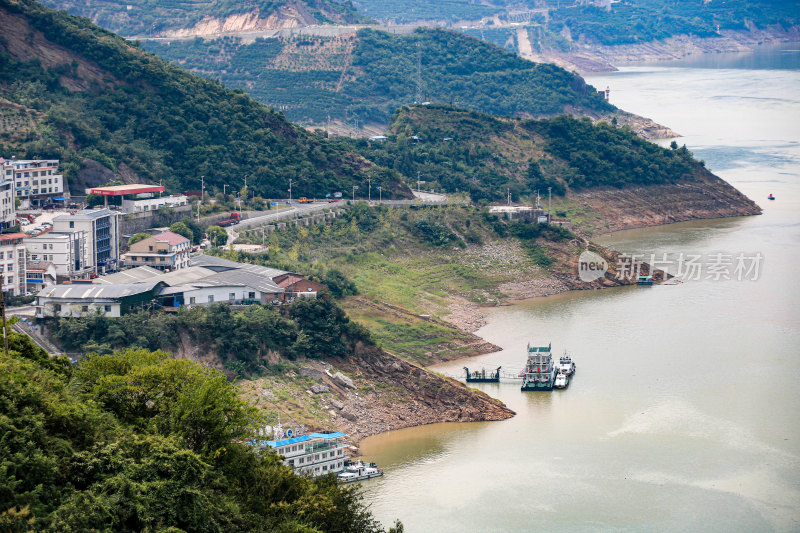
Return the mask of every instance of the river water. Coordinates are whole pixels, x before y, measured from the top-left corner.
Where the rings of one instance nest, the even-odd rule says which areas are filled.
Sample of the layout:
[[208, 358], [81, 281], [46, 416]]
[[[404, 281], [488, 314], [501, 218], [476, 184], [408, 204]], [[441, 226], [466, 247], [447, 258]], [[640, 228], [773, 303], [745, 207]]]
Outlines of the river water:
[[[564, 294], [489, 310], [488, 324], [476, 333], [504, 349], [500, 352], [436, 367], [439, 372], [458, 376], [463, 365], [518, 371], [524, 365], [526, 343], [551, 344], [556, 355], [568, 348], [577, 362], [577, 372], [568, 390], [547, 393], [521, 393], [518, 382], [476, 385], [518, 413], [504, 422], [430, 425], [378, 435], [362, 442], [364, 456], [385, 468], [386, 476], [363, 485], [374, 514], [387, 525], [399, 517], [409, 532], [485, 531], [800, 531], [800, 289], [797, 272], [800, 253], [800, 46], [783, 46], [748, 55], [722, 55], [675, 63], [635, 66], [587, 80], [598, 87], [611, 86], [611, 101], [623, 109], [652, 118], [684, 135], [680, 140], [714, 171], [765, 207], [763, 216], [695, 222], [615, 233], [598, 240], [623, 252], [677, 261], [681, 254], [701, 254], [701, 278], [672, 285], [631, 287]], [[714, 274], [709, 265], [719, 252], [725, 257], [764, 258], [740, 281], [733, 270]]]

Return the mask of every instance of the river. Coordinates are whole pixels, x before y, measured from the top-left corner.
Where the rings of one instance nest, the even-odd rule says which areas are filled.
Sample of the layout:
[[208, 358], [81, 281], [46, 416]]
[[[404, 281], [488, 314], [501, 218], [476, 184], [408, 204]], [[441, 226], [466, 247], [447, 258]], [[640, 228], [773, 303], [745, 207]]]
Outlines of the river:
[[[520, 393], [518, 382], [476, 385], [518, 413], [504, 422], [432, 425], [382, 434], [361, 442], [362, 454], [385, 468], [385, 477], [364, 484], [365, 496], [377, 518], [387, 525], [400, 517], [409, 532], [488, 531], [800, 531], [800, 286], [797, 275], [800, 258], [800, 45], [767, 48], [753, 54], [706, 56], [680, 62], [627, 67], [616, 73], [591, 76], [588, 81], [598, 87], [610, 86], [612, 104], [663, 123], [684, 136], [680, 140], [712, 169], [765, 208], [762, 216], [711, 221], [697, 221], [607, 235], [598, 240], [621, 251], [677, 261], [681, 254], [701, 254], [704, 261], [700, 279], [672, 285], [622, 288], [563, 294], [489, 310], [488, 324], [476, 333], [504, 350], [469, 360], [469, 367], [517, 371], [523, 367], [526, 343], [551, 344], [556, 355], [568, 348], [578, 367], [569, 389], [550, 393]], [[708, 257], [763, 257], [744, 279], [714, 280]], [[437, 366], [436, 370], [453, 376], [462, 373], [464, 361]]]

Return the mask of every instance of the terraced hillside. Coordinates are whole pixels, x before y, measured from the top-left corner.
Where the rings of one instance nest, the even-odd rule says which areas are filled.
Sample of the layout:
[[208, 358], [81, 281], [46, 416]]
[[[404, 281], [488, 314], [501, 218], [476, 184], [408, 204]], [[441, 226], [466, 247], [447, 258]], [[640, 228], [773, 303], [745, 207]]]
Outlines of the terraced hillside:
[[346, 38], [297, 37], [289, 40], [263, 38], [250, 43], [231, 37], [212, 40], [144, 41], [142, 46], [158, 55], [201, 74], [218, 79], [228, 86], [243, 88], [258, 100], [283, 111], [290, 120], [306, 124], [324, 124], [330, 120], [353, 124], [376, 123], [385, 125], [396, 108], [418, 100], [455, 105], [498, 115], [538, 117], [571, 112], [596, 115], [615, 109], [578, 76], [553, 65], [530, 62], [494, 46], [455, 32], [420, 29], [409, 35], [396, 35], [368, 29]]

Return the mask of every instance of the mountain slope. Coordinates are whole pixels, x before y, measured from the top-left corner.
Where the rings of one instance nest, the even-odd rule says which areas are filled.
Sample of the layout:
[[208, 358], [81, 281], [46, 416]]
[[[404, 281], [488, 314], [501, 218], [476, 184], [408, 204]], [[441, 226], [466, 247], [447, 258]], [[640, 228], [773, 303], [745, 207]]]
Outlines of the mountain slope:
[[338, 142], [355, 150], [376, 163], [388, 166], [412, 180], [420, 173], [428, 187], [452, 193], [468, 192], [474, 201], [504, 201], [509, 193], [513, 201], [534, 201], [537, 190], [545, 198], [550, 188], [558, 206], [565, 206], [565, 216], [591, 218], [598, 223], [625, 227], [624, 219], [642, 219], [641, 224], [761, 213], [759, 207], [727, 183], [710, 172], [684, 147], [663, 148], [639, 137], [626, 127], [604, 122], [592, 124], [590, 120], [562, 116], [539, 120], [507, 119], [446, 106], [407, 106], [396, 111], [389, 129], [390, 137], [384, 142], [342, 139]]
[[[372, 165], [357, 154], [341, 150], [287, 122], [282, 114], [258, 104], [241, 91], [229, 90], [216, 81], [204, 79], [170, 65], [109, 32], [92, 25], [88, 20], [52, 11], [30, 0], [0, 0], [0, 70], [5, 73], [0, 82], [0, 97], [22, 107], [37, 125], [24, 137], [0, 134], [0, 152], [21, 157], [58, 157], [65, 161], [65, 172], [71, 181], [79, 177], [82, 159], [96, 160], [109, 168], [134, 179], [162, 180], [171, 190], [196, 189], [202, 174], [210, 188], [240, 187], [246, 175], [252, 192], [268, 197], [284, 197], [290, 177], [297, 195], [322, 195], [360, 183]], [[386, 193], [408, 197], [409, 190], [390, 173], [383, 177]]]
[[219, 79], [228, 86], [241, 87], [259, 101], [284, 109], [288, 118], [302, 123], [323, 124], [330, 120], [362, 125], [367, 122], [386, 124], [396, 108], [418, 100], [457, 105], [499, 115], [518, 116], [546, 116], [568, 112], [597, 116], [615, 109], [578, 76], [553, 65], [534, 63], [460, 33], [440, 30], [418, 30], [409, 35], [397, 35], [366, 29], [354, 35], [336, 38], [300, 37], [292, 39], [263, 38], [249, 44], [232, 36], [214, 40], [143, 41], [142, 46], [160, 56], [206, 76]]
[[65, 10], [71, 14], [90, 18], [95, 24], [123, 35], [200, 34], [285, 28], [321, 24], [347, 24], [369, 22], [368, 18], [358, 13], [348, 1], [341, 2], [328, 0], [246, 0], [233, 2], [229, 0], [184, 0], [173, 2], [146, 0], [45, 0], [43, 4], [54, 9]]

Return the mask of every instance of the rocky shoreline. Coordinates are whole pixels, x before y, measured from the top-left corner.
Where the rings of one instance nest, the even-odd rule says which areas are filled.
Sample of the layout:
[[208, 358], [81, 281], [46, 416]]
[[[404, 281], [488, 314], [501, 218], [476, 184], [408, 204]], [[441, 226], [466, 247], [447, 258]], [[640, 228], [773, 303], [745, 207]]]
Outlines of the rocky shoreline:
[[734, 52], [746, 52], [754, 50], [763, 45], [787, 42], [800, 42], [800, 28], [794, 27], [788, 30], [777, 28], [742, 30], [724, 30], [716, 37], [703, 38], [689, 35], [675, 36], [662, 40], [643, 43], [609, 46], [593, 44], [579, 44], [575, 50], [568, 52], [546, 51], [537, 55], [536, 60], [551, 62], [563, 67], [583, 73], [617, 71], [619, 66], [635, 63], [676, 60], [695, 55]]

